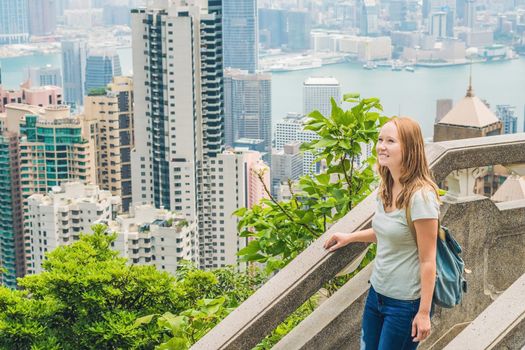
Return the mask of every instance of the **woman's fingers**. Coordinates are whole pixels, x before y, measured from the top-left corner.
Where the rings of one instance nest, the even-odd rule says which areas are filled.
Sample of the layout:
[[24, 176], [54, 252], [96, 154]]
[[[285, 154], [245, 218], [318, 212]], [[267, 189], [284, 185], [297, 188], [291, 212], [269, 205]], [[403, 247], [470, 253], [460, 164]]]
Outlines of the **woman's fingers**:
[[335, 235], [333, 235], [328, 239], [326, 240], [323, 246], [326, 250], [327, 249], [337, 243], [337, 239], [336, 239]]
[[340, 248], [343, 245], [339, 242], [334, 245], [330, 247], [329, 251], [332, 252]]

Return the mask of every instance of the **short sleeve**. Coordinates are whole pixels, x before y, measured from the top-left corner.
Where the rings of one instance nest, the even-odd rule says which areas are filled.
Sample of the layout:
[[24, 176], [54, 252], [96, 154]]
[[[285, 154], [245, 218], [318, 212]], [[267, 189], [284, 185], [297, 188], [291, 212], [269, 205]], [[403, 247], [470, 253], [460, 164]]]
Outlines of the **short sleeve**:
[[435, 193], [431, 190], [425, 189], [420, 189], [413, 194], [413, 198], [411, 206], [411, 220], [414, 221], [420, 219], [439, 219], [439, 203]]

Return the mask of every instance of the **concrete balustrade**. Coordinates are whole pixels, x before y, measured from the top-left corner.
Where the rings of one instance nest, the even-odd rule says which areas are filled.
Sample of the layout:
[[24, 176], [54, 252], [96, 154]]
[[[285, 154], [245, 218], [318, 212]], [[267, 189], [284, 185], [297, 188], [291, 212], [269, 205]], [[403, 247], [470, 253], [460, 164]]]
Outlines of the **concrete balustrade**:
[[[454, 337], [492, 302], [493, 298], [507, 288], [525, 272], [525, 216], [525, 203], [495, 203], [483, 196], [460, 197], [450, 196], [445, 199], [441, 210], [443, 223], [449, 227], [463, 247], [466, 266], [473, 271], [467, 277], [470, 289], [462, 304], [452, 310], [436, 309], [433, 321], [433, 333], [421, 348], [440, 349]], [[333, 231], [352, 232], [369, 226], [374, 213], [376, 192], [357, 206], [269, 281], [191, 348], [194, 349], [250, 349], [254, 346], [325, 283], [359, 256], [366, 248], [366, 244], [352, 244], [333, 253], [327, 253], [321, 246]], [[358, 347], [363, 301], [369, 286], [367, 281], [371, 270], [369, 266], [351, 280], [276, 345], [275, 349], [353, 349]], [[525, 134], [515, 134], [436, 143], [427, 145], [427, 156], [436, 181], [441, 181], [454, 170], [498, 164], [525, 164]]]
[[490, 305], [463, 331], [446, 346], [444, 350], [452, 350], [456, 349], [469, 350], [508, 349], [523, 349], [525, 345], [525, 274], [519, 278], [495, 301]]

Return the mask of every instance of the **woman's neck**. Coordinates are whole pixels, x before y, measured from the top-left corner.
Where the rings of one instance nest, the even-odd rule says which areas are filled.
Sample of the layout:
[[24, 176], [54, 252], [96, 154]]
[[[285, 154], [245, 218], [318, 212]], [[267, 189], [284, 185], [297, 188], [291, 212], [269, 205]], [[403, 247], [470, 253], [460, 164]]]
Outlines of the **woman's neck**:
[[401, 170], [402, 169], [390, 169], [389, 167], [389, 170], [393, 180], [393, 189], [397, 189], [401, 190], [402, 186], [400, 182]]

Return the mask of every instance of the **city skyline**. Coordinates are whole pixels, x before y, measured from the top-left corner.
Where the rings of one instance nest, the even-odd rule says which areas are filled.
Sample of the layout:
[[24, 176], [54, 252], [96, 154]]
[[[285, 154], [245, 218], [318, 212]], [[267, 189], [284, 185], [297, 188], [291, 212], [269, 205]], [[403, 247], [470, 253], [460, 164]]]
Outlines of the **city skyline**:
[[[30, 11], [19, 4], [8, 8], [24, 13], [18, 28], [0, 37], [27, 46], [0, 45], [0, 55], [34, 47], [60, 55], [60, 62], [50, 65], [42, 61], [25, 69], [18, 89], [0, 89], [2, 121], [1, 156], [20, 160], [2, 163], [4, 173], [15, 174], [12, 182], [0, 184], [0, 188], [16, 188], [4, 202], [6, 225], [11, 225], [2, 242], [7, 261], [26, 262], [8, 265], [3, 283], [14, 286], [14, 276], [38, 272], [45, 252], [78, 239], [75, 233], [88, 227], [72, 226], [73, 236], [57, 230], [55, 243], [46, 244], [47, 238], [32, 228], [45, 218], [43, 214], [37, 218], [27, 215], [29, 197], [34, 208], [52, 203], [53, 191], [58, 195], [71, 180], [93, 185], [118, 199], [119, 205], [110, 211], [131, 212], [142, 206], [176, 213], [193, 227], [180, 242], [177, 258], [188, 257], [205, 270], [237, 263], [236, 253], [250, 242], [237, 234], [238, 218], [227, 216], [240, 207], [249, 208], [271, 194], [282, 200], [290, 197], [289, 181], [324, 171], [322, 164], [313, 162], [315, 155], [299, 152], [299, 143], [317, 139], [320, 135], [302, 128], [306, 117], [313, 109], [330, 116], [332, 96], [339, 104], [350, 82], [360, 87], [358, 80], [400, 76], [396, 83], [406, 83], [407, 90], [381, 92], [387, 104], [397, 93], [406, 93], [413, 81], [439, 83], [436, 79], [467, 63], [519, 65], [525, 26], [525, 8], [471, 1], [425, 1], [420, 5], [412, 1], [355, 0], [344, 6], [304, 1], [290, 7], [285, 1], [270, 5], [262, 1], [178, 1], [158, 0], [126, 6], [111, 0], [96, 0], [89, 6], [76, 1], [53, 2], [42, 0]], [[442, 140], [453, 134], [449, 118], [456, 121], [481, 108], [489, 120], [483, 135], [517, 132], [523, 100], [468, 92], [466, 97], [444, 86], [448, 96], [430, 95], [432, 113], [424, 118], [437, 118], [434, 136]], [[140, 257], [130, 257], [133, 262], [154, 264], [154, 254], [139, 247]], [[109, 221], [109, 217], [94, 217], [86, 210], [86, 222]], [[23, 249], [25, 243], [39, 239], [30, 252]], [[122, 59], [123, 47], [131, 47], [129, 58]], [[368, 97], [373, 84], [364, 89], [362, 97]], [[465, 115], [449, 117], [456, 110], [463, 110]], [[477, 92], [478, 76], [475, 71], [473, 87]], [[370, 148], [364, 148], [362, 157], [370, 156]], [[42, 165], [35, 167], [24, 165], [31, 161]], [[151, 215], [141, 220], [154, 222]], [[38, 19], [35, 13], [47, 14]], [[467, 133], [463, 128], [456, 135]]]

